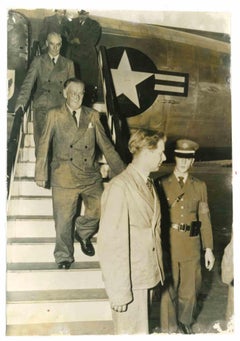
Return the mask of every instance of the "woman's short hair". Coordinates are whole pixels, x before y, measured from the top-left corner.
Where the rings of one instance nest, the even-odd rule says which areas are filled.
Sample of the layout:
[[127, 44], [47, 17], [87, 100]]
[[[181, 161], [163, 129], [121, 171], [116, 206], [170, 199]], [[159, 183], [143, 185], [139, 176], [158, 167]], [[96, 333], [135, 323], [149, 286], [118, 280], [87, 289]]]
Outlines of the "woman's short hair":
[[163, 140], [166, 141], [166, 137], [164, 133], [160, 131], [157, 131], [145, 129], [138, 129], [138, 130], [134, 132], [131, 136], [129, 140], [128, 146], [129, 150], [133, 155], [138, 153], [145, 148], [148, 149], [156, 149], [158, 144], [159, 140]]

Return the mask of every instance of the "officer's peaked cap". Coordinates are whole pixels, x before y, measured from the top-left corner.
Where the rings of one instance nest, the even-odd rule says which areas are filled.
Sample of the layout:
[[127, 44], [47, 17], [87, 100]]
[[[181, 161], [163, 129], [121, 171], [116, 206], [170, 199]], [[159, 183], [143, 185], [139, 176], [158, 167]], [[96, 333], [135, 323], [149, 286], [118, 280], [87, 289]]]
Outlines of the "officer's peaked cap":
[[176, 141], [176, 147], [174, 151], [175, 156], [181, 157], [184, 158], [194, 158], [195, 156], [195, 152], [199, 149], [199, 145], [195, 142], [191, 140], [185, 139], [180, 139]]

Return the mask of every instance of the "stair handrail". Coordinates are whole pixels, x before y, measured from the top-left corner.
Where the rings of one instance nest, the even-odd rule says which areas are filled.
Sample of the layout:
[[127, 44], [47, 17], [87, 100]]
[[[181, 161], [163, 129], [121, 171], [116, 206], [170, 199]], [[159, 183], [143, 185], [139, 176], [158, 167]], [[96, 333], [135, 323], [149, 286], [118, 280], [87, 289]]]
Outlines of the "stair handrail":
[[23, 133], [25, 133], [26, 128], [29, 115], [30, 107], [29, 105], [28, 108], [25, 110], [21, 107], [17, 109], [17, 110], [14, 114], [14, 118], [10, 136], [7, 143], [7, 195], [8, 199], [10, 198], [11, 188], [11, 186], [15, 172], [16, 163], [17, 161]]

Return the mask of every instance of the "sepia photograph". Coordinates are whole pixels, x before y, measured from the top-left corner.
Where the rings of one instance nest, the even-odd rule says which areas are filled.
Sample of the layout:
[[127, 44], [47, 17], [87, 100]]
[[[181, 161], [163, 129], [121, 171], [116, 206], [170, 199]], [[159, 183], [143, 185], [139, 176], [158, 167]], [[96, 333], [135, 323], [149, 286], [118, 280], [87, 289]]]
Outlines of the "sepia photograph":
[[2, 161], [1, 185], [4, 194], [2, 215], [4, 219], [1, 247], [1, 273], [5, 277], [1, 287], [2, 315], [2, 336], [130, 336], [163, 336], [198, 335], [215, 337], [224, 334], [230, 337], [236, 336], [239, 328], [237, 324], [238, 306], [234, 283], [236, 279], [236, 241], [238, 237], [239, 183], [239, 134], [235, 130], [237, 123], [235, 116], [235, 77], [232, 70], [236, 57], [233, 47], [237, 36], [233, 26], [236, 22], [232, 2], [214, 1], [215, 6], [199, 6], [171, 1], [158, 5], [151, 1], [147, 5], [90, 1], [72, 2], [39, 2], [30, 6], [24, 2], [11, 1], [3, 9], [1, 22], [6, 49], [2, 69], [3, 86], [2, 123], [1, 154]]

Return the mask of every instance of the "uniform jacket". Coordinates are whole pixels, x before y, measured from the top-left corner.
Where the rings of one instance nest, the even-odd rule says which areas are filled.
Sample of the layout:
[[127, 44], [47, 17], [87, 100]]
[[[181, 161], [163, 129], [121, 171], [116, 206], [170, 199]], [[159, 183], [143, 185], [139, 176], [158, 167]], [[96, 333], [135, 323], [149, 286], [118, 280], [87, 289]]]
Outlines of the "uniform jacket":
[[[212, 229], [208, 204], [206, 183], [189, 174], [186, 182], [183, 188], [181, 188], [174, 174], [172, 174], [161, 181], [166, 197], [168, 204], [170, 216], [170, 223], [180, 224], [181, 223], [191, 225], [191, 221], [201, 220], [201, 226], [200, 233], [203, 249], [208, 248], [213, 249], [213, 244]], [[172, 258], [178, 260], [183, 260], [190, 259], [194, 257], [200, 257], [200, 236], [190, 237], [188, 232], [180, 232], [172, 228], [170, 230], [170, 239]], [[173, 204], [181, 193], [184, 193], [180, 201]]]
[[156, 195], [153, 197], [140, 174], [139, 174], [131, 164], [123, 172], [112, 180], [107, 186], [103, 193], [102, 198], [100, 226], [98, 234], [98, 248], [100, 264], [103, 274], [103, 278], [110, 301], [120, 305], [126, 304], [132, 302], [132, 289], [145, 289], [153, 287], [164, 280], [160, 234], [160, 204]]
[[60, 55], [55, 66], [53, 64], [51, 59], [47, 53], [40, 56], [35, 57], [31, 64], [23, 83], [17, 100], [16, 107], [19, 105], [26, 105], [29, 99], [34, 85], [37, 80], [36, 89], [34, 95], [34, 100], [33, 104], [35, 110], [40, 109], [46, 109], [46, 111], [51, 108], [61, 105], [65, 100], [63, 96], [63, 86], [65, 81], [69, 78], [74, 77], [75, 74], [74, 69], [74, 65], [72, 61]]
[[48, 180], [48, 164], [47, 155], [50, 142], [53, 140], [53, 154], [51, 166], [51, 185], [66, 188], [73, 188], [93, 184], [96, 180], [101, 179], [101, 175], [99, 171], [99, 164], [96, 158], [96, 147], [97, 145], [104, 155], [108, 164], [115, 174], [121, 172], [125, 167], [114, 147], [106, 135], [100, 120], [98, 112], [88, 107], [82, 106], [82, 110], [78, 129], [71, 114], [65, 104], [61, 107], [49, 110], [40, 140], [37, 158], [36, 162], [35, 175], [36, 180]]

